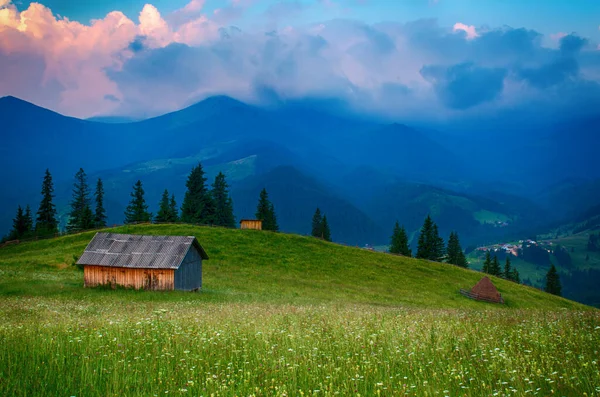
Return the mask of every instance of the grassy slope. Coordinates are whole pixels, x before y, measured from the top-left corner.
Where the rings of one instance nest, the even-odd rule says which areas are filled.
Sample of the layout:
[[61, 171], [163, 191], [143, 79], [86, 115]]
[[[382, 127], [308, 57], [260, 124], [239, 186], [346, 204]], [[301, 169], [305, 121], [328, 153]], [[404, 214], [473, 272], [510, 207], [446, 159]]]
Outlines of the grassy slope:
[[23, 396], [154, 396], [158, 395], [269, 396], [345, 395], [380, 396], [586, 395], [600, 394], [599, 351], [600, 313], [578, 304], [500, 280], [494, 280], [509, 304], [502, 306], [464, 299], [456, 290], [475, 284], [481, 274], [449, 266], [345, 247], [299, 236], [263, 232], [177, 226], [138, 226], [116, 229], [123, 232], [196, 235], [211, 257], [204, 265], [204, 293], [158, 292], [82, 288], [82, 272], [71, 265], [74, 255], [80, 255], [93, 233], [29, 243], [0, 249], [0, 369], [0, 395]]
[[195, 227], [183, 225], [141, 225], [112, 229], [116, 232], [144, 234], [166, 234], [195, 235], [212, 258], [204, 263], [204, 293], [194, 294], [177, 292], [159, 293], [128, 291], [108, 291], [100, 289], [82, 289], [83, 273], [73, 266], [74, 256], [80, 255], [94, 233], [90, 232], [57, 239], [25, 243], [0, 249], [0, 296], [47, 296], [82, 299], [102, 298], [121, 300], [125, 296], [129, 299], [159, 301], [247, 301], [281, 303], [358, 303], [425, 308], [531, 308], [554, 309], [560, 308], [583, 309], [582, 305], [529, 288], [494, 278], [494, 282], [505, 298], [507, 305], [501, 306], [468, 300], [457, 293], [460, 288], [469, 288], [481, 278], [481, 274], [447, 265], [399, 257], [342, 246], [300, 236], [264, 232]]

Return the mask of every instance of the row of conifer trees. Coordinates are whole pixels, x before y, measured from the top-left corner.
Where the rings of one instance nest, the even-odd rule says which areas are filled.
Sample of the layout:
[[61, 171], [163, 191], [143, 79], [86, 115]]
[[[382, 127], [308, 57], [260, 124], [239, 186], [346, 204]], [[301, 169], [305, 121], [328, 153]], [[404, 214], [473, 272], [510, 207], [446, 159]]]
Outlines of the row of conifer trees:
[[[461, 247], [457, 232], [451, 232], [446, 246], [444, 239], [440, 236], [437, 224], [432, 219], [428, 214], [420, 231], [418, 240], [416, 258], [449, 263], [460, 267], [467, 268], [468, 263]], [[391, 239], [389, 251], [392, 253], [412, 257], [412, 251], [409, 246], [409, 239], [405, 228], [396, 222]]]
[[[179, 212], [174, 195], [165, 190], [162, 195], [156, 216], [149, 212], [144, 197], [142, 182], [138, 180], [134, 186], [131, 195], [131, 199], [125, 211], [125, 224], [154, 221], [158, 223], [171, 222], [178, 222], [194, 224], [210, 225], [234, 228], [236, 224], [233, 205], [225, 175], [220, 171], [209, 189], [202, 165], [200, 163], [191, 170], [186, 182], [186, 192]], [[277, 219], [274, 207], [268, 197], [268, 192], [264, 188], [260, 194], [255, 217], [263, 221], [263, 230], [278, 231]]]
[[[54, 203], [54, 188], [52, 176], [47, 168], [43, 179], [41, 191], [42, 196], [35, 219], [28, 204], [23, 211], [23, 206], [18, 206], [15, 218], [13, 220], [13, 226], [8, 236], [3, 240], [25, 239], [35, 236], [42, 237], [59, 233], [59, 225], [56, 207]], [[81, 168], [76, 174], [70, 213], [67, 231], [82, 230], [106, 226], [106, 215], [103, 202], [104, 190], [102, 180], [98, 178], [94, 195], [95, 209], [92, 211], [89, 189], [85, 172]]]
[[[225, 176], [222, 172], [217, 175], [210, 189], [206, 185], [207, 180], [200, 162], [190, 173], [186, 182], [186, 191], [181, 209], [177, 207], [175, 196], [165, 189], [160, 199], [158, 213], [154, 216], [148, 209], [142, 182], [139, 180], [134, 184], [129, 203], [124, 212], [125, 224], [149, 222], [163, 223], [168, 222], [178, 222], [229, 227], [236, 227], [232, 201]], [[85, 171], [81, 167], [75, 176], [66, 230], [68, 233], [106, 227], [107, 217], [104, 205], [104, 182], [98, 177], [92, 199]], [[42, 197], [35, 221], [30, 206], [18, 206], [12, 229], [4, 240], [26, 239], [35, 236], [42, 237], [57, 234], [59, 229], [52, 176], [49, 170], [46, 170], [41, 189]], [[264, 188], [260, 194], [255, 218], [263, 220], [263, 230], [279, 231], [274, 205], [269, 201], [268, 192]]]

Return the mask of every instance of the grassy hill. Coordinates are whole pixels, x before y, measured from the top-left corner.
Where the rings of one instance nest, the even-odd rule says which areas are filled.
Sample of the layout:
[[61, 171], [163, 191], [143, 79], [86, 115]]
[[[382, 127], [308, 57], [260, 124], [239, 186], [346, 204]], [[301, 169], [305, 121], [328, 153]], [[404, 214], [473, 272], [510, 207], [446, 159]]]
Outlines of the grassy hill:
[[71, 264], [93, 236], [93, 232], [0, 248], [0, 371], [0, 395], [23, 396], [147, 396], [164, 395], [263, 396], [354, 395], [403, 396], [562, 395], [596, 395], [599, 391], [600, 314], [597, 310], [529, 288], [493, 279], [508, 303], [504, 306], [468, 300], [457, 293], [459, 288], [472, 286], [482, 275], [447, 265], [361, 250], [294, 235], [178, 225], [148, 225], [111, 229], [128, 233], [195, 235], [211, 257], [204, 264], [204, 285], [202, 293], [90, 289], [83, 288], [83, 272]]
[[[204, 281], [203, 294], [194, 295], [177, 293], [152, 294], [152, 299], [237, 300], [270, 301], [292, 303], [318, 303], [322, 301], [353, 303], [369, 303], [426, 308], [497, 308], [467, 299], [458, 294], [459, 288], [470, 288], [482, 277], [480, 273], [447, 265], [347, 247], [297, 235], [176, 225], [139, 225], [119, 227], [111, 230], [124, 233], [195, 235], [211, 257], [203, 266]], [[83, 281], [83, 272], [71, 265], [82, 252], [95, 232], [90, 232], [57, 239], [25, 243], [0, 250], [1, 273], [0, 295], [27, 295], [92, 296], [105, 293], [81, 288]], [[508, 308], [583, 308], [576, 303], [549, 295], [536, 290], [494, 278], [493, 281], [505, 298]], [[123, 291], [125, 295], [145, 295]]]

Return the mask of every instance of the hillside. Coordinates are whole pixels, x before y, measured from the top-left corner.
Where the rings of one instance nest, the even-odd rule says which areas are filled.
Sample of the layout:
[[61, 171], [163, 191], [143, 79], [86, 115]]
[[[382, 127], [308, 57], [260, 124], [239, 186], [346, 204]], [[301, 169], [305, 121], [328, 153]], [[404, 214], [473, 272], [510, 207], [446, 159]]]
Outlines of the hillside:
[[211, 258], [203, 263], [204, 284], [202, 293], [138, 291], [82, 288], [82, 271], [71, 265], [92, 237], [93, 232], [0, 248], [0, 389], [0, 395], [27, 396], [85, 395], [92, 396], [212, 395], [216, 396], [355, 395], [450, 395], [525, 395], [536, 390], [542, 395], [594, 395], [600, 378], [597, 368], [600, 320], [597, 310], [526, 287], [494, 279], [506, 300], [506, 306], [473, 301], [458, 294], [458, 288], [473, 286], [481, 274], [445, 265], [341, 246], [306, 237], [265, 232], [194, 227], [183, 225], [149, 225], [111, 229], [119, 232], [196, 235]]
[[262, 189], [266, 188], [275, 207], [278, 218], [280, 230], [305, 235], [310, 233], [312, 217], [317, 207], [326, 215], [332, 230], [332, 239], [337, 242], [353, 245], [372, 244], [388, 240], [388, 233], [376, 225], [366, 214], [342, 197], [335, 194], [325, 185], [316, 179], [306, 175], [292, 167], [278, 167], [265, 174], [252, 177], [232, 187], [232, 193], [236, 214], [239, 219], [246, 218], [253, 218], [256, 210], [257, 199]]
[[347, 304], [382, 304], [396, 306], [424, 308], [478, 308], [483, 309], [508, 308], [583, 309], [579, 304], [503, 280], [492, 279], [507, 301], [504, 307], [469, 300], [459, 295], [458, 289], [471, 287], [481, 278], [481, 274], [447, 265], [400, 257], [328, 243], [315, 239], [301, 236], [263, 232], [196, 227], [183, 225], [141, 225], [112, 229], [116, 232], [147, 234], [164, 234], [195, 235], [211, 257], [203, 267], [204, 280], [203, 293], [197, 295], [173, 292], [164, 294], [123, 292], [112, 294], [103, 290], [82, 289], [82, 272], [72, 265], [75, 256], [79, 256], [95, 232], [89, 232], [57, 239], [25, 243], [0, 249], [0, 296], [43, 296], [90, 299], [97, 297], [119, 299], [209, 301], [255, 301], [299, 303], [335, 302]]

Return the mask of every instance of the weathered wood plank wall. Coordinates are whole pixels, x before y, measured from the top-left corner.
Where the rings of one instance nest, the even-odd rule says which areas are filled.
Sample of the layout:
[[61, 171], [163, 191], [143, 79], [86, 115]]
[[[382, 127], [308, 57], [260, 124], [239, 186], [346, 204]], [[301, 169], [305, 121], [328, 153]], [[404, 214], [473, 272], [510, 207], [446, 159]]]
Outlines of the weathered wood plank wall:
[[139, 289], [162, 290], [174, 290], [174, 270], [170, 269], [148, 269], [108, 267], [102, 266], [86, 265], [84, 268], [84, 287], [92, 287], [100, 285], [117, 285], [125, 287]]
[[243, 229], [247, 229], [262, 230], [262, 221], [260, 220], [242, 220], [241, 223], [240, 228]]

